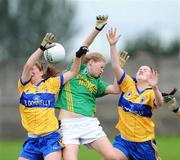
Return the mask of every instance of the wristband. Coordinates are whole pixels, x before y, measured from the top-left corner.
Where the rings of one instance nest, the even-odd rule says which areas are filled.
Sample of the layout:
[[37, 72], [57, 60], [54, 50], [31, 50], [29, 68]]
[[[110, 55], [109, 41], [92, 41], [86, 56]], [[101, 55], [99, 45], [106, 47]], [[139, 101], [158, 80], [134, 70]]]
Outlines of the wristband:
[[43, 51], [45, 51], [47, 49], [41, 45], [40, 46], [39, 48]]
[[87, 53], [88, 49], [88, 47], [86, 46], [81, 46], [77, 52], [76, 53], [76, 57], [80, 58], [82, 55]]
[[173, 110], [174, 113], [178, 112], [179, 108], [177, 108]]

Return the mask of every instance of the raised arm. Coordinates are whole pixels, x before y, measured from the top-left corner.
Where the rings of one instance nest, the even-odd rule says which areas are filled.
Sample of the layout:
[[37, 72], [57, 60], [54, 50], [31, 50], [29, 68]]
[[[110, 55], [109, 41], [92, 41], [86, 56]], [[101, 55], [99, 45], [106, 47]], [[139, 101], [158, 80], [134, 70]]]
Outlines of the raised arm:
[[119, 60], [118, 53], [116, 48], [116, 44], [118, 41], [120, 37], [120, 35], [117, 35], [116, 30], [117, 29], [113, 29], [111, 28], [108, 32], [107, 37], [110, 47], [111, 60], [112, 68], [115, 74], [116, 79], [119, 81], [122, 76], [124, 72], [125, 71], [121, 68]]
[[85, 49], [79, 49], [80, 52], [81, 50], [81, 56], [80, 54], [78, 58], [76, 54], [76, 56], [72, 66], [71, 65], [71, 69], [63, 74], [64, 79], [63, 84], [64, 84], [71, 79], [77, 75], [80, 69], [82, 56], [84, 53], [85, 55], [88, 49], [85, 47], [83, 48]]
[[69, 72], [64, 73], [64, 83], [65, 83], [72, 78], [78, 74], [80, 68], [81, 62], [81, 61], [87, 52], [88, 51], [88, 47], [92, 44], [94, 40], [99, 33], [104, 27], [107, 23], [107, 21], [108, 17], [106, 16], [100, 16], [96, 17], [96, 25], [95, 27], [91, 32], [85, 39], [78, 51], [76, 53], [76, 57], [74, 62]]
[[42, 44], [41, 42], [40, 48], [37, 49], [29, 58], [25, 64], [23, 68], [23, 71], [21, 77], [21, 81], [24, 82], [28, 82], [26, 81], [30, 80], [31, 76], [31, 70], [32, 68], [35, 64], [40, 58], [43, 54], [44, 50], [53, 46], [53, 43], [55, 39], [55, 36], [51, 33], [47, 33], [43, 39]]
[[96, 37], [105, 26], [107, 24], [108, 16], [100, 15], [96, 17], [96, 24], [94, 28], [88, 36], [86, 37], [81, 46], [84, 46], [89, 47], [93, 42]]
[[[119, 94], [121, 92], [120, 89], [120, 88], [117, 82], [116, 76], [115, 75], [113, 84], [108, 86], [105, 91], [106, 94]], [[119, 63], [121, 68], [123, 68], [126, 62], [129, 58], [128, 52], [124, 51], [121, 51], [119, 55]]]
[[106, 88], [105, 93], [106, 94], [119, 94], [120, 93], [120, 89], [118, 83], [117, 85], [117, 80], [115, 77], [114, 80], [113, 84], [110, 85]]
[[151, 85], [154, 92], [155, 98], [155, 103], [157, 107], [157, 108], [163, 106], [164, 102], [164, 99], [161, 92], [160, 91], [158, 85], [159, 75], [157, 70], [153, 69], [152, 70], [152, 75], [150, 79], [149, 80], [150, 87]]
[[108, 17], [109, 16], [103, 16], [105, 15], [101, 16], [102, 15], [96, 17], [96, 23], [95, 27], [88, 36], [87, 36], [82, 44], [82, 46], [86, 46], [89, 47], [93, 42], [96, 37], [99, 33], [104, 27], [107, 23]]

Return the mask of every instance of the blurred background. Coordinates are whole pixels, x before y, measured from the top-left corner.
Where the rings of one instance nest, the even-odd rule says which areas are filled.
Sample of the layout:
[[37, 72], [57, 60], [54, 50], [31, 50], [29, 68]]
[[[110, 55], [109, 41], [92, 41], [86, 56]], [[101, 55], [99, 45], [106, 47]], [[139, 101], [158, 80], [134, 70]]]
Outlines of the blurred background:
[[[4, 156], [6, 160], [12, 159], [16, 159], [20, 150], [23, 140], [27, 135], [21, 125], [18, 107], [19, 102], [17, 88], [17, 81], [21, 74], [24, 63], [33, 51], [38, 48], [42, 39], [46, 32], [53, 32], [56, 37], [56, 41], [62, 44], [66, 50], [66, 57], [65, 61], [57, 65], [60, 71], [64, 70], [68, 63], [74, 56], [75, 51], [79, 48], [85, 38], [95, 26], [95, 19], [97, 15], [108, 15], [109, 17], [107, 25], [90, 47], [90, 51], [97, 51], [102, 53], [109, 63], [110, 60], [109, 48], [106, 36], [107, 31], [112, 27], [117, 27], [118, 33], [122, 35], [118, 43], [118, 49], [128, 51], [130, 58], [125, 67], [126, 72], [133, 76], [136, 72], [137, 68], [144, 64], [150, 65], [156, 67], [160, 72], [160, 81], [159, 85], [162, 92], [169, 92], [175, 87], [179, 90], [175, 95], [180, 105], [180, 0], [37, 0], [0, 0], [0, 80], [0, 158]], [[156, 125], [156, 134], [160, 142], [159, 146], [164, 160], [170, 159], [166, 156], [170, 155], [173, 160], [180, 159], [180, 154], [174, 150], [180, 148], [180, 119], [173, 113], [168, 110], [166, 104], [164, 107], [154, 112], [153, 119]], [[97, 115], [105, 131], [110, 138], [117, 134], [115, 127], [117, 120], [117, 108], [118, 96], [113, 96], [109, 95], [97, 100]], [[111, 66], [108, 62], [103, 77], [109, 83], [113, 82], [113, 75]], [[167, 153], [165, 149], [160, 147], [167, 145], [168, 148], [169, 139], [174, 140], [172, 144], [173, 151]], [[14, 158], [8, 158], [7, 154], [11, 153], [15, 153]], [[6, 147], [9, 152], [6, 153]], [[163, 143], [167, 140], [167, 144]]]

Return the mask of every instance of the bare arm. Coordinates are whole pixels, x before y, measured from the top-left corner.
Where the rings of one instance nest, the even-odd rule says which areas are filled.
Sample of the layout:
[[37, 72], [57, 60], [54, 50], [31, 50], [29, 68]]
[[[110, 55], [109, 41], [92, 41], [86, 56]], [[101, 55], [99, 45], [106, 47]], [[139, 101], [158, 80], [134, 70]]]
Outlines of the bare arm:
[[155, 96], [155, 103], [157, 107], [158, 109], [158, 107], [162, 107], [164, 103], [164, 100], [162, 95], [160, 91], [159, 90], [158, 86], [154, 86], [153, 88], [152, 86]]
[[176, 113], [177, 116], [180, 117], [180, 107]]
[[31, 76], [31, 70], [32, 68], [39, 59], [43, 54], [43, 51], [48, 48], [51, 47], [53, 42], [54, 42], [55, 38], [55, 36], [51, 33], [47, 33], [43, 39], [42, 43], [41, 44], [40, 48], [37, 49], [29, 58], [25, 64], [23, 68], [23, 70], [21, 78], [22, 82], [28, 82], [26, 81], [30, 80]]
[[72, 66], [71, 69], [63, 74], [64, 79], [64, 83], [62, 84], [64, 84], [71, 79], [77, 75], [80, 69], [81, 63], [81, 56], [80, 58], [76, 57]]
[[114, 78], [114, 83], [108, 86], [105, 91], [106, 94], [119, 94], [120, 93], [120, 89], [118, 83], [117, 85], [117, 80], [118, 79]]
[[[96, 17], [96, 25], [95, 27], [88, 36], [87, 36], [82, 44], [82, 46], [84, 46], [89, 47], [93, 42], [97, 36], [107, 23], [107, 21], [108, 17], [106, 16], [100, 16]], [[85, 56], [84, 54], [83, 57]]]
[[80, 48], [76, 53], [76, 57], [74, 62], [70, 70], [71, 71], [65, 72], [63, 76], [64, 76], [64, 83], [65, 83], [69, 80], [71, 79], [78, 74], [80, 68], [81, 62], [81, 60], [85, 55], [88, 50], [88, 48], [93, 42], [96, 37], [106, 24], [107, 22], [107, 18], [109, 17], [102, 16], [98, 16], [96, 19], [96, 25], [95, 27], [91, 32], [85, 39]]
[[80, 48], [76, 53], [76, 57], [74, 62], [70, 70], [71, 71], [65, 72], [63, 76], [64, 76], [64, 83], [65, 83], [69, 80], [71, 79], [78, 74], [80, 68], [81, 62], [81, 60], [85, 55], [88, 50], [88, 48], [93, 42], [96, 37], [103, 28], [107, 23], [107, 21], [108, 17], [106, 16], [100, 16], [96, 17], [96, 24], [95, 29], [93, 29], [91, 33], [86, 37]]
[[[82, 46], [84, 46], [89, 47], [93, 42], [96, 37], [99, 33], [100, 31], [96, 29], [93, 29], [91, 32], [86, 38], [82, 44]], [[83, 60], [85, 56], [85, 53], [82, 57]]]
[[32, 68], [40, 57], [42, 56], [43, 52], [39, 47], [29, 58], [25, 64], [23, 68], [23, 71], [21, 77], [21, 81], [24, 82], [28, 82], [26, 81], [30, 80], [31, 76], [31, 70]]
[[117, 80], [121, 80], [120, 79], [122, 76], [124, 72], [124, 71], [121, 67], [120, 65], [118, 53], [116, 48], [116, 44], [118, 41], [120, 37], [121, 36], [116, 34], [116, 29], [114, 29], [110, 28], [112, 29], [108, 31], [107, 37], [110, 47], [111, 60], [112, 68], [115, 74]]
[[151, 85], [154, 92], [155, 98], [155, 103], [157, 108], [163, 106], [164, 102], [164, 99], [161, 92], [160, 91], [158, 87], [158, 82], [159, 76], [158, 71], [153, 69], [152, 71], [152, 75], [149, 80], [150, 87]]

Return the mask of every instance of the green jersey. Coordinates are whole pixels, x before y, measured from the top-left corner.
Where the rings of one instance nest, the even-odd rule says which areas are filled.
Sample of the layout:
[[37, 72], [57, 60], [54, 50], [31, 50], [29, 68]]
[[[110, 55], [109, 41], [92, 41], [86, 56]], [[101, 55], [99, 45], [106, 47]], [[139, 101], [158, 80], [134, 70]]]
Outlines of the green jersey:
[[[91, 117], [93, 117], [96, 111], [96, 99], [97, 97], [101, 97], [105, 95], [105, 90], [109, 84], [104, 81], [103, 81], [101, 77], [95, 78], [91, 76], [88, 69], [86, 64], [82, 64], [79, 72], [78, 75], [66, 83], [63, 88], [60, 92], [58, 96], [58, 98], [56, 102], [56, 108], [61, 108], [66, 110], [72, 112], [80, 114]], [[72, 64], [68, 67], [68, 71], [69, 70]]]

